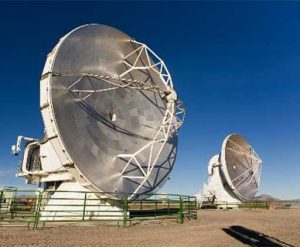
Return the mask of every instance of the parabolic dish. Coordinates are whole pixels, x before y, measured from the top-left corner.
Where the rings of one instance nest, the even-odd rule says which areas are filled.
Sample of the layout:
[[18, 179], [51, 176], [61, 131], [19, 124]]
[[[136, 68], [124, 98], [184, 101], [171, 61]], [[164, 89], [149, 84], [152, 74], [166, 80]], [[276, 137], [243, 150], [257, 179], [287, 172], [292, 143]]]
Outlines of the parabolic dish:
[[259, 186], [260, 175], [261, 165], [262, 161], [261, 160], [254, 150], [245, 139], [241, 136], [237, 134], [231, 134], [225, 138], [223, 143], [220, 158], [221, 156], [221, 169], [224, 176], [229, 186], [237, 197], [242, 200], [245, 200], [253, 198], [257, 191]]
[[79, 172], [88, 181], [99, 191], [123, 193], [133, 193], [139, 195], [149, 192], [156, 192], [167, 180], [175, 162], [178, 138], [177, 131], [183, 120], [184, 111], [173, 89], [172, 79], [164, 63], [152, 50], [142, 43], [136, 41], [124, 33], [114, 28], [105, 25], [91, 24], [75, 29], [62, 38], [52, 52], [54, 58], [47, 74], [50, 78], [50, 86], [49, 90], [56, 131], [65, 150]]

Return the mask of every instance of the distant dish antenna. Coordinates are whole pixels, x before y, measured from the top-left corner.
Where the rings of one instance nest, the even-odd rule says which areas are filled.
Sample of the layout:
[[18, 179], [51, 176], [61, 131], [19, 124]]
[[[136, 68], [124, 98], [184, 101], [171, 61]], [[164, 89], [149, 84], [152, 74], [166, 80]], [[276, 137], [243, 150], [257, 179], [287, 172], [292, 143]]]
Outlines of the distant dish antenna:
[[209, 175], [208, 182], [204, 184], [202, 192], [198, 196], [198, 201], [209, 201], [213, 198], [215, 202], [221, 204], [223, 203], [235, 205], [241, 201], [248, 200], [254, 197], [259, 187], [262, 161], [254, 150], [246, 140], [241, 136], [237, 134], [231, 134], [225, 138], [220, 154], [212, 157], [208, 166], [208, 173]]
[[[174, 89], [171, 76], [164, 62], [146, 45], [133, 39], [124, 33], [114, 28], [105, 25], [92, 24], [79, 27], [62, 37], [47, 58], [40, 82], [40, 105], [45, 128], [45, 135], [43, 139], [39, 140], [30, 139], [25, 148], [23, 162], [18, 175], [26, 178], [28, 183], [34, 183], [45, 182], [45, 188], [65, 189], [64, 183], [77, 183], [85, 190], [124, 193], [128, 193], [132, 199], [144, 196], [148, 193], [154, 193], [161, 188], [169, 177], [174, 164], [177, 152], [178, 131], [184, 120], [185, 110]], [[19, 152], [19, 148], [13, 147], [14, 153]]]

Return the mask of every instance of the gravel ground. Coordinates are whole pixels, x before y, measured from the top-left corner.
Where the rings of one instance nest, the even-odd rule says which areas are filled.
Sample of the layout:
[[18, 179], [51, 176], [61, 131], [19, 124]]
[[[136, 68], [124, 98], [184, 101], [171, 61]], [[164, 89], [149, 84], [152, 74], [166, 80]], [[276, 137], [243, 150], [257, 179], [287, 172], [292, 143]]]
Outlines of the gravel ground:
[[41, 230], [29, 230], [23, 227], [0, 227], [0, 246], [90, 246], [198, 246], [228, 246], [232, 247], [239, 246], [300, 246], [300, 209], [287, 209], [285, 210], [226, 210], [228, 211], [203, 210], [198, 212], [198, 220], [192, 220], [180, 225], [175, 223], [165, 222], [158, 224], [143, 224], [135, 225], [129, 228], [120, 228], [116, 226], [107, 226], [103, 225], [93, 226], [58, 226]]

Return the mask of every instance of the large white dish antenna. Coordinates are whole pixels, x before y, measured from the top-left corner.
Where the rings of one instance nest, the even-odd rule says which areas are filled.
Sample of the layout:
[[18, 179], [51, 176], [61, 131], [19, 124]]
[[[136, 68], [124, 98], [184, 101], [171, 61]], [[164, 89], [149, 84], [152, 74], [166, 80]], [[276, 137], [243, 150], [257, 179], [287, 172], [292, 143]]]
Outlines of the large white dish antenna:
[[199, 201], [208, 201], [220, 204], [235, 206], [241, 201], [252, 199], [257, 192], [260, 183], [261, 165], [262, 161], [249, 143], [240, 135], [233, 133], [235, 134], [228, 135], [223, 142], [220, 154], [212, 157], [208, 166], [208, 182], [204, 184], [202, 191], [197, 196]]
[[[75, 29], [63, 37], [48, 56], [41, 79], [41, 109], [45, 127], [45, 137], [40, 141], [28, 144], [24, 161], [19, 176], [25, 176], [30, 182], [75, 180], [89, 190], [132, 194], [132, 198], [151, 192], [155, 193], [167, 180], [174, 165], [177, 152], [178, 128], [182, 125], [185, 113], [181, 102], [177, 97], [170, 74], [163, 61], [146, 45], [133, 39], [124, 33], [112, 27], [96, 24], [89, 24]], [[33, 155], [39, 158], [40, 163], [31, 165]]]

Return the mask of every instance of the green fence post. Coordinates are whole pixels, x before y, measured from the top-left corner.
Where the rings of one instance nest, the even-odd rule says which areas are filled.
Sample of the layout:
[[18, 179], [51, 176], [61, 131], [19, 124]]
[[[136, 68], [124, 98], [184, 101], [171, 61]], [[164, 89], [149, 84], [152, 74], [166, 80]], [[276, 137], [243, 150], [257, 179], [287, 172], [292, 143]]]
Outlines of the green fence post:
[[36, 209], [34, 221], [33, 229], [36, 229], [39, 223], [40, 214], [40, 210], [42, 199], [42, 194], [40, 190], [39, 192]]
[[123, 203], [123, 226], [124, 228], [127, 227], [128, 215], [128, 196], [126, 195], [124, 200]]
[[83, 214], [82, 221], [86, 220], [85, 219], [86, 206], [87, 192], [85, 192], [84, 201], [83, 210]]
[[157, 215], [157, 198], [155, 194], [155, 219]]
[[181, 197], [180, 195], [180, 203], [179, 207], [180, 205], [179, 212], [179, 223], [182, 224], [183, 224], [184, 220], [183, 205], [182, 195]]
[[[2, 189], [0, 194], [0, 211], [1, 211], [1, 208], [2, 208], [2, 200], [3, 200], [3, 190]], [[2, 213], [0, 212], [0, 213]]]
[[190, 198], [188, 195], [188, 210], [189, 218], [191, 215], [191, 209]]
[[1, 217], [2, 215], [2, 203], [4, 203], [3, 200], [3, 193], [4, 193], [2, 189], [0, 195], [0, 221], [4, 218]]
[[198, 198], [194, 197], [194, 209], [195, 219], [198, 219], [198, 213], [197, 208], [198, 204], [197, 199]]

